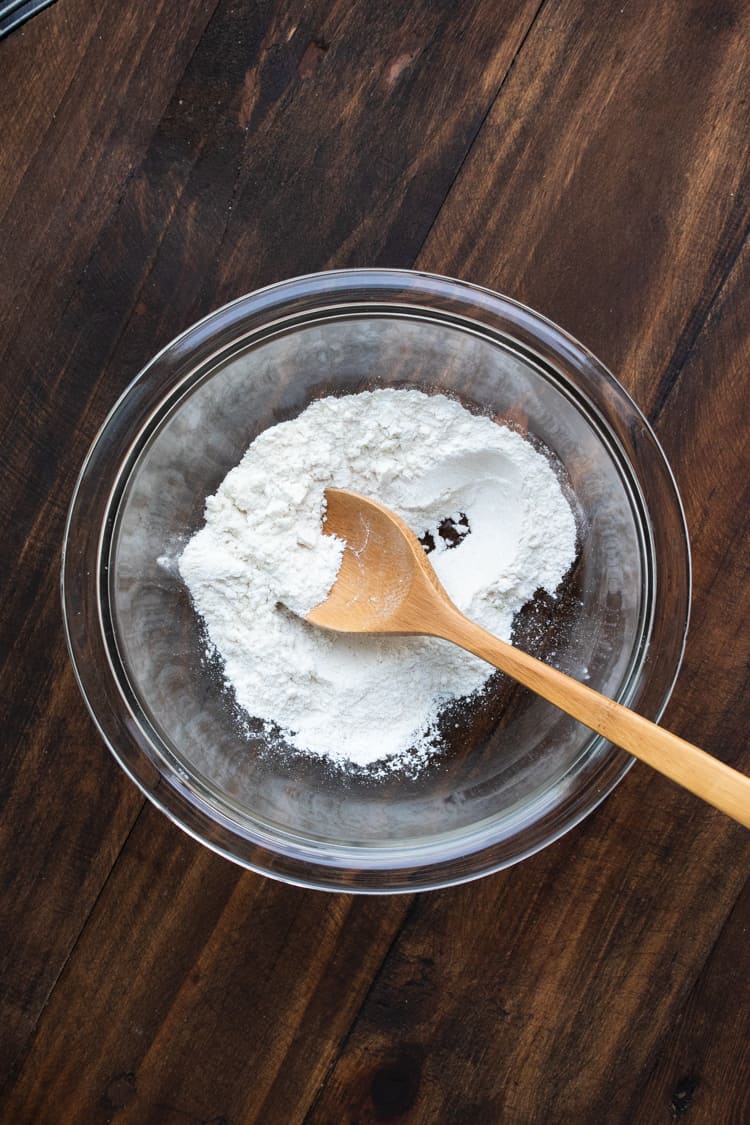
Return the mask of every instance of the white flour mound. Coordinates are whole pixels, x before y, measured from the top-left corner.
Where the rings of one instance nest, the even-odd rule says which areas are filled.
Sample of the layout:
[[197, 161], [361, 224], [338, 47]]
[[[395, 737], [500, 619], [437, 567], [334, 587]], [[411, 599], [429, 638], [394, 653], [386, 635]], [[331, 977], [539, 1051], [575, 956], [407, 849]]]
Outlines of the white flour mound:
[[[329, 486], [347, 488], [378, 500], [399, 514], [420, 538], [429, 532], [435, 547], [430, 558], [448, 594], [468, 616], [502, 638], [509, 639], [514, 615], [541, 587], [553, 594], [574, 559], [576, 534], [574, 517], [549, 461], [518, 434], [486, 417], [472, 415], [451, 398], [408, 390], [382, 390], [314, 402], [296, 419], [276, 425], [259, 435], [205, 506], [205, 525], [187, 544], [178, 565], [240, 706], [302, 752], [329, 757], [342, 765], [415, 768], [435, 750], [438, 713], [447, 702], [479, 692], [492, 674], [492, 667], [450, 644], [436, 639], [349, 637], [320, 630], [288, 611], [304, 614], [325, 599], [337, 575], [343, 544], [322, 532], [323, 492]], [[438, 530], [447, 518], [465, 538], [451, 547]]]

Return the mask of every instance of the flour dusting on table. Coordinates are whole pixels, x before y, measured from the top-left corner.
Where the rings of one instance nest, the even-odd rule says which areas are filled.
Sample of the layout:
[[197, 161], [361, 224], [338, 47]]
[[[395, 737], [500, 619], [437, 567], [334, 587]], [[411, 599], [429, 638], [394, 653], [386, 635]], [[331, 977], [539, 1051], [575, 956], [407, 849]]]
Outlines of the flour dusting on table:
[[541, 588], [553, 594], [574, 559], [576, 535], [574, 516], [548, 459], [519, 434], [483, 416], [473, 415], [452, 399], [411, 390], [381, 390], [314, 402], [298, 417], [262, 432], [206, 504], [204, 526], [191, 538], [178, 565], [240, 707], [301, 752], [327, 756], [343, 766], [414, 769], [439, 750], [438, 717], [446, 703], [481, 692], [494, 669], [448, 642], [435, 639], [335, 635], [298, 618], [325, 599], [338, 571], [343, 544], [321, 531], [325, 488], [347, 488], [380, 501], [401, 516], [431, 551], [430, 558], [448, 594], [471, 619], [508, 641], [515, 613]]

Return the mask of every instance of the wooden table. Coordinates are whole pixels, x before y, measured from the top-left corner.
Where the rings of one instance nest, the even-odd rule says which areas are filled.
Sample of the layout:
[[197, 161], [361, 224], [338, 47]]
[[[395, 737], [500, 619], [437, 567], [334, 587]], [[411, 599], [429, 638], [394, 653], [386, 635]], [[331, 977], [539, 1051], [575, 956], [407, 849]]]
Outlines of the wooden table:
[[356, 898], [299, 890], [244, 872], [193, 842], [144, 800], [108, 754], [83, 707], [65, 650], [57, 585], [64, 517], [81, 459], [110, 406], [143, 363], [185, 326], [234, 296], [287, 276], [338, 266], [415, 266], [489, 285], [542, 311], [581, 339], [616, 372], [658, 430], [685, 501], [695, 561], [693, 617], [686, 662], [664, 723], [748, 772], [748, 427], [750, 423], [750, 3], [746, 0], [409, 0], [218, 0], [60, 0], [0, 44], [0, 278], [2, 574], [2, 1012], [3, 1123], [232, 1123], [652, 1123], [679, 1117], [708, 1125], [750, 1122], [750, 834], [640, 765], [587, 822], [528, 862], [472, 885], [408, 898]]

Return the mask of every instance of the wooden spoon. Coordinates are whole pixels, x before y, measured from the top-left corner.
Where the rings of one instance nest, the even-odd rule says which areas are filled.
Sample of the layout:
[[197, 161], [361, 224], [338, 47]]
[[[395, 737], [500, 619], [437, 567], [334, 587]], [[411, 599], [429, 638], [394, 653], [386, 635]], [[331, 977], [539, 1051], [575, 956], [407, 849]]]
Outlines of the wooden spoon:
[[466, 618], [451, 601], [439, 581], [418, 539], [401, 519], [379, 503], [344, 490], [328, 489], [325, 531], [346, 541], [339, 574], [326, 600], [306, 615], [310, 622], [340, 632], [436, 636], [451, 641], [492, 664], [595, 731], [749, 828], [750, 826], [750, 779], [689, 743], [568, 676], [504, 642]]

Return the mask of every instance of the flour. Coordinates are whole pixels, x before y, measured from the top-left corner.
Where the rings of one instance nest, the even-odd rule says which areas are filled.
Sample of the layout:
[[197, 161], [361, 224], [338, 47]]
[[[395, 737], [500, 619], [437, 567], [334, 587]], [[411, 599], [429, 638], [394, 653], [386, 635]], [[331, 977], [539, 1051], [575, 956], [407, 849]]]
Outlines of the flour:
[[345, 767], [414, 768], [436, 751], [438, 713], [447, 702], [482, 691], [492, 673], [490, 666], [449, 643], [429, 638], [382, 638], [336, 635], [312, 626], [299, 617], [324, 600], [337, 575], [343, 544], [321, 531], [325, 487], [343, 487], [377, 499], [400, 515], [431, 550], [431, 561], [448, 594], [468, 616], [502, 638], [509, 639], [514, 615], [541, 587], [553, 594], [574, 559], [576, 532], [573, 514], [549, 461], [519, 434], [482, 416], [474, 416], [450, 398], [408, 390], [381, 390], [314, 402], [296, 419], [274, 426], [259, 435], [205, 506], [205, 525], [186, 545], [178, 566], [240, 707], [301, 752], [327, 756]]

